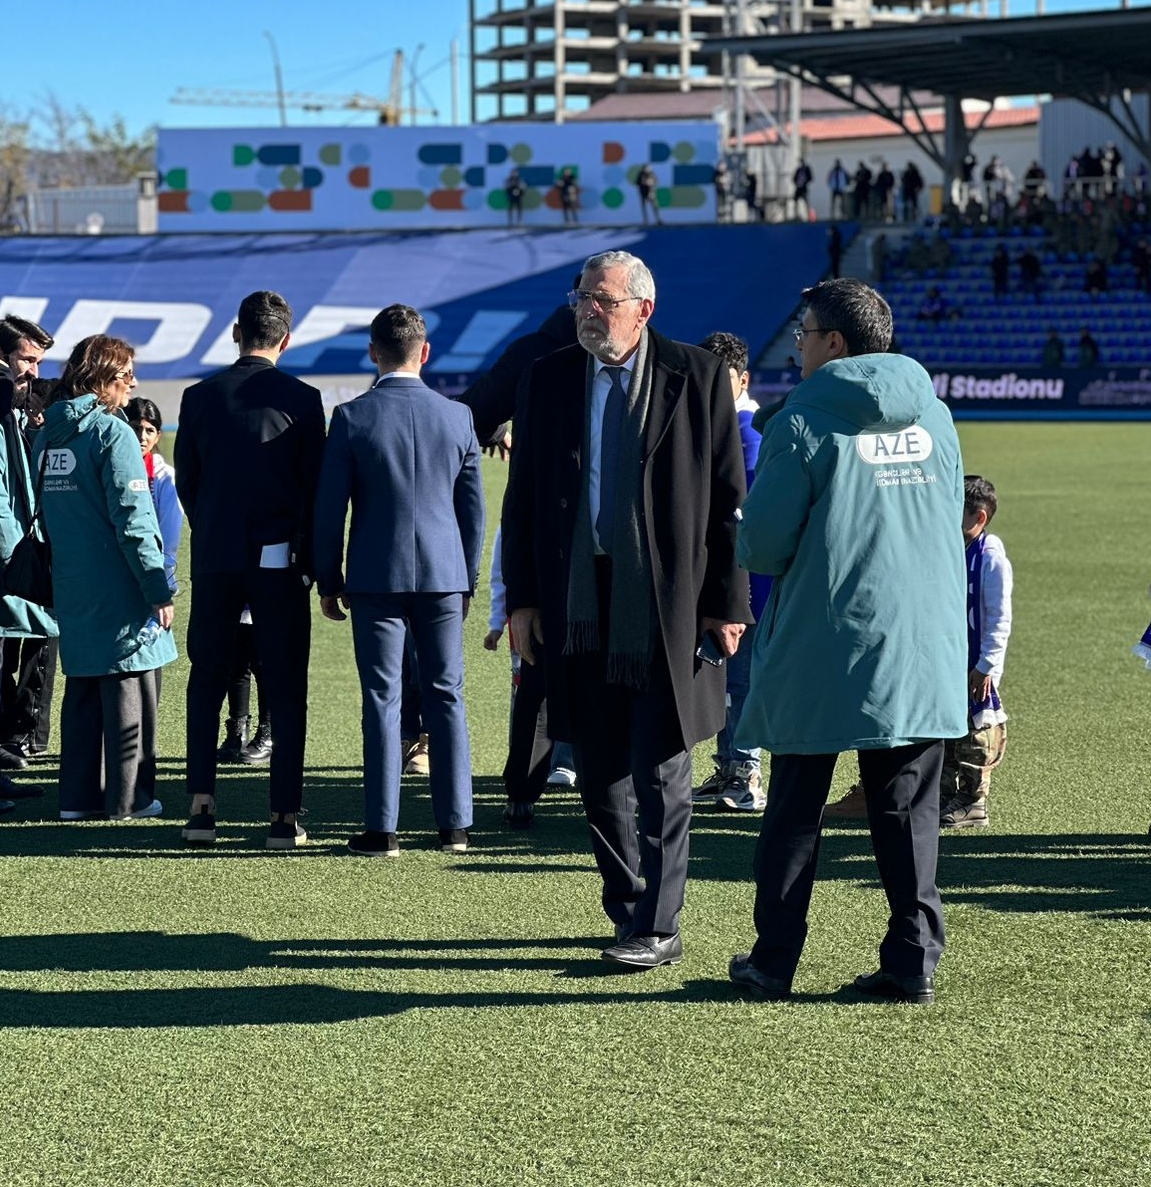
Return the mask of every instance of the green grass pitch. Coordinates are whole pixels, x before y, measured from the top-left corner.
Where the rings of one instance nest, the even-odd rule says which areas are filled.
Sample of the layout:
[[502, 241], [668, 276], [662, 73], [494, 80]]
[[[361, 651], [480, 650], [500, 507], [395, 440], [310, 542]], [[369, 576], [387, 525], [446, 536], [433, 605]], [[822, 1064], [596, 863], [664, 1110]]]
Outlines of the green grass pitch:
[[[752, 940], [750, 862], [758, 820], [700, 813], [694, 825], [683, 965], [642, 975], [613, 976], [597, 957], [608, 930], [577, 800], [568, 792], [544, 800], [534, 832], [515, 835], [499, 827], [509, 678], [507, 652], [485, 653], [486, 591], [467, 622], [467, 681], [476, 781], [475, 847], [464, 856], [439, 853], [424, 780], [405, 780], [399, 861], [353, 859], [340, 849], [361, 824], [359, 699], [347, 626], [314, 621], [306, 802], [312, 844], [297, 854], [265, 853], [266, 772], [232, 768], [221, 778], [219, 844], [207, 853], [181, 848], [184, 659], [167, 670], [162, 708], [164, 819], [130, 824], [58, 825], [54, 791], [0, 819], [0, 1183], [5, 1187], [378, 1187], [383, 1184], [542, 1187], [815, 1187], [1136, 1185], [1151, 1180], [1151, 977], [1151, 883], [1146, 832], [1151, 815], [1151, 675], [1128, 653], [1149, 619], [1151, 424], [962, 424], [966, 469], [991, 477], [1002, 496], [997, 530], [1016, 568], [1016, 615], [1003, 692], [1011, 721], [1008, 755], [993, 784], [990, 830], [942, 838], [941, 877], [949, 936], [933, 1009], [859, 1004], [837, 989], [873, 966], [886, 911], [863, 829], [828, 830], [795, 1002], [743, 1002], [726, 983], [727, 960]], [[505, 475], [499, 462], [485, 461], [492, 535]], [[847, 789], [853, 765], [844, 759], [833, 795]], [[708, 769], [710, 748], [697, 748], [697, 775]]]

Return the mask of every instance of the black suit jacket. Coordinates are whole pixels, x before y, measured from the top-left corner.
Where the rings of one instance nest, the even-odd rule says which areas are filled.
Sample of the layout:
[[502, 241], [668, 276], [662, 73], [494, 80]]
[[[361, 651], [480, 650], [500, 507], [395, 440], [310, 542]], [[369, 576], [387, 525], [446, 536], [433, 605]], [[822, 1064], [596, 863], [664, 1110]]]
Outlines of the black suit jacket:
[[[643, 508], [654, 581], [654, 597], [685, 745], [717, 734], [725, 719], [725, 673], [694, 658], [702, 616], [750, 624], [748, 576], [735, 561], [736, 519], [747, 488], [737, 415], [729, 375], [716, 355], [651, 333], [649, 347], [653, 354], [653, 384], [643, 454]], [[567, 684], [562, 651], [566, 635], [568, 581], [572, 538], [580, 495], [588, 354], [578, 344], [540, 359], [531, 367], [519, 413], [502, 522], [502, 560], [508, 613], [531, 606], [542, 611], [549, 720], [562, 740], [568, 736]]]
[[325, 421], [320, 392], [258, 356], [243, 356], [228, 369], [187, 389], [183, 396], [174, 451], [177, 490], [191, 527], [191, 574], [240, 572], [258, 565], [262, 546], [291, 541], [299, 569], [310, 575], [312, 511], [324, 445]]

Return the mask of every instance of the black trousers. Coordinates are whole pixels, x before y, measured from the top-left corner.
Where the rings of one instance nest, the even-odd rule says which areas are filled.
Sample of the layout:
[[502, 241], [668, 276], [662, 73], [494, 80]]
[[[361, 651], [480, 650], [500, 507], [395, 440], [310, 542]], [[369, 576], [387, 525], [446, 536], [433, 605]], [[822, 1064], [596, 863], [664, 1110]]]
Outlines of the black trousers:
[[61, 746], [59, 788], [60, 810], [123, 815], [148, 807], [156, 796], [156, 728], [160, 669], [145, 671], [95, 677], [67, 677], [61, 710]]
[[3, 639], [0, 651], [0, 743], [19, 742], [27, 744], [33, 752], [42, 752], [48, 748], [51, 719], [51, 706], [58, 655], [58, 640], [39, 637], [9, 637]]
[[[858, 755], [876, 864], [891, 912], [887, 932], [880, 946], [880, 968], [891, 974], [908, 978], [932, 974], [945, 946], [942, 910], [936, 880], [939, 816], [939, 789], [945, 743], [940, 740], [887, 749], [860, 750]], [[838, 754], [772, 756], [768, 798], [755, 858], [756, 893], [754, 919], [758, 937], [751, 955], [752, 963], [764, 973], [791, 983], [807, 935], [807, 915], [815, 878], [823, 814]]]
[[267, 718], [267, 710], [263, 692], [259, 659], [256, 651], [254, 627], [250, 623], [236, 622], [231, 661], [230, 679], [227, 691], [228, 716], [233, 719], [251, 717], [251, 687], [254, 680], [259, 696], [259, 717], [261, 722]]
[[543, 663], [530, 664], [521, 660], [518, 681], [511, 703], [508, 756], [503, 770], [503, 778], [508, 799], [514, 802], [536, 803], [545, 791], [553, 745], [547, 736], [546, 711], [546, 683]]
[[246, 572], [201, 574], [193, 579], [187, 646], [191, 667], [187, 689], [187, 792], [214, 796], [221, 707], [229, 685], [235, 629], [244, 606], [249, 605], [253, 622], [255, 645], [262, 671], [261, 710], [266, 702], [271, 718], [273, 749], [270, 770], [271, 810], [277, 813], [294, 813], [301, 805], [307, 718], [307, 683], [311, 626], [309, 595], [298, 572], [290, 569], [252, 569]]
[[[657, 638], [646, 689], [639, 691], [606, 681], [606, 654], [601, 651], [567, 657], [570, 723], [576, 774], [590, 830], [594, 857], [604, 882], [602, 906], [613, 923], [628, 925], [636, 936], [671, 935], [678, 932], [687, 876], [691, 809], [691, 757], [684, 744], [670, 674], [661, 642]], [[596, 571], [601, 637], [609, 638], [611, 564], [606, 558], [597, 557]]]

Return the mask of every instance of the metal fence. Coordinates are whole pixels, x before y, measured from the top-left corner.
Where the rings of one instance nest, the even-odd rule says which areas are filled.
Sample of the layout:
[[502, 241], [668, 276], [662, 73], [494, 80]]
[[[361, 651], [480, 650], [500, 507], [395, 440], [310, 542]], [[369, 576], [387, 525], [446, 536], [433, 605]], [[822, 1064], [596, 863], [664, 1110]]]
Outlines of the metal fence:
[[77, 234], [136, 234], [138, 230], [138, 205], [139, 187], [135, 182], [122, 185], [85, 187], [31, 191], [26, 198], [28, 233], [64, 235]]

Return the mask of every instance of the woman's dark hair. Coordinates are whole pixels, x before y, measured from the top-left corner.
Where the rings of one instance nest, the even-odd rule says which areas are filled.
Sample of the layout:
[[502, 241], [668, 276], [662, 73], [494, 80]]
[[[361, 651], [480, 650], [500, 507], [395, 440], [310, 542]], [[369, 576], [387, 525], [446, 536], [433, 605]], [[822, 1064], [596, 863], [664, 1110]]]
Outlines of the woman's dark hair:
[[80, 340], [73, 349], [60, 377], [58, 389], [53, 393], [53, 400], [69, 399], [88, 394], [95, 394], [102, 403], [108, 403], [104, 394], [118, 375], [130, 365], [134, 357], [134, 348], [124, 340], [104, 335], [96, 335]]
[[129, 422], [144, 421], [153, 426], [158, 432], [162, 432], [163, 426], [163, 419], [156, 404], [151, 400], [145, 397], [133, 397], [128, 403], [124, 410], [125, 415]]

